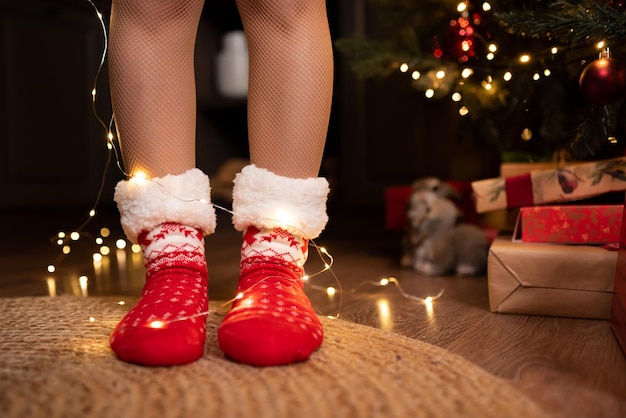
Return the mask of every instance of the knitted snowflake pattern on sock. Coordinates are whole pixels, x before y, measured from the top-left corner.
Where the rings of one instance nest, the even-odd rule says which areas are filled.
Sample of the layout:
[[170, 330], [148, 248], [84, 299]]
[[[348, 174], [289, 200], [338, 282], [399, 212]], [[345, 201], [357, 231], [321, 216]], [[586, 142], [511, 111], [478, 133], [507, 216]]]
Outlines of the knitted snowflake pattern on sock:
[[143, 250], [146, 273], [146, 281], [139, 303], [128, 312], [110, 336], [110, 344], [117, 357], [127, 362], [151, 366], [164, 366], [186, 364], [196, 360], [203, 355], [206, 335], [206, 313], [208, 309], [208, 276], [205, 256], [203, 234], [195, 228], [175, 223], [165, 223], [148, 232], [141, 233], [138, 238]]
[[308, 240], [297, 237], [280, 228], [261, 230], [255, 227], [249, 227], [244, 234], [242, 248], [241, 273], [237, 290], [237, 299], [218, 330], [219, 344], [226, 356], [236, 361], [257, 366], [276, 366], [305, 360], [321, 345], [323, 338], [323, 329], [304, 291], [303, 267], [307, 257]]

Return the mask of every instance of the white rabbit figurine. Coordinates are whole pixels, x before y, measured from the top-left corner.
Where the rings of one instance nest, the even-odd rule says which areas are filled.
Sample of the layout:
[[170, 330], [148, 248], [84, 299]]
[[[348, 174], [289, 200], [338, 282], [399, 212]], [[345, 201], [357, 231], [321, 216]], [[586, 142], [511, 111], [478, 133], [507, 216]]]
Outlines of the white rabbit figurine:
[[404, 235], [402, 265], [406, 267], [411, 267], [421, 274], [432, 276], [455, 273], [459, 276], [473, 276], [485, 272], [489, 245], [489, 240], [480, 228], [466, 223], [459, 223], [463, 215], [449, 197], [457, 197], [458, 193], [452, 186], [433, 177], [417, 180], [413, 185], [414, 190], [409, 200], [407, 209], [408, 225]]

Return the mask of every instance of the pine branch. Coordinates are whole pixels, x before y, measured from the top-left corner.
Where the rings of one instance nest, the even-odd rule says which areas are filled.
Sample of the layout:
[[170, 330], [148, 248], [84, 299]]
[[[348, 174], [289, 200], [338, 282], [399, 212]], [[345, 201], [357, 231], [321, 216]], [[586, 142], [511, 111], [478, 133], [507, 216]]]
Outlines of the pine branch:
[[615, 44], [622, 44], [626, 39], [626, 13], [618, 12], [606, 2], [592, 1], [562, 1], [554, 1], [546, 8], [537, 8], [512, 11], [508, 13], [495, 13], [496, 17], [504, 28], [511, 34], [525, 37], [549, 39], [576, 47], [603, 40], [610, 40]]

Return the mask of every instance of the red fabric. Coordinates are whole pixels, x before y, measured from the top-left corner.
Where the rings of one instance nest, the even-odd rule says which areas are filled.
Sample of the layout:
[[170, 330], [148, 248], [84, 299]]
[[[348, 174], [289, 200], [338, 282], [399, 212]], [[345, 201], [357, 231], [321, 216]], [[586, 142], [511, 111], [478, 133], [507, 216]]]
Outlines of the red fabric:
[[323, 329], [304, 291], [303, 270], [301, 266], [305, 259], [307, 241], [293, 236], [283, 230], [260, 231], [253, 227], [246, 231], [242, 246], [242, 269], [237, 289], [238, 297], [218, 330], [218, 339], [220, 347], [227, 357], [239, 362], [256, 366], [277, 366], [305, 360], [321, 345], [323, 338]]
[[[408, 201], [413, 191], [412, 185], [402, 186], [387, 187], [384, 192], [385, 202], [385, 228], [388, 230], [403, 230], [407, 225], [407, 219], [406, 214]], [[472, 191], [471, 182], [463, 181], [448, 181], [448, 183], [460, 193], [460, 200], [454, 200], [454, 202], [462, 213], [464, 222], [472, 224], [479, 225], [480, 221], [472, 196]]]
[[560, 206], [542, 206], [524, 207], [520, 209], [520, 218], [519, 225], [522, 242], [544, 242], [570, 244], [600, 244], [615, 243], [619, 242], [622, 221], [623, 205], [564, 205]]
[[124, 361], [149, 366], [167, 366], [185, 364], [196, 360], [203, 355], [206, 335], [206, 317], [208, 310], [208, 294], [207, 285], [208, 279], [202, 234], [194, 228], [169, 223], [161, 225], [148, 233], [142, 233], [139, 237], [139, 242], [144, 250], [146, 273], [146, 281], [141, 297], [136, 306], [132, 308], [120, 322], [111, 335], [110, 344], [117, 357]]
[[515, 208], [534, 205], [533, 193], [531, 175], [529, 174], [523, 174], [523, 175], [508, 177], [505, 178], [505, 184], [507, 203], [507, 208]]
[[617, 269], [615, 277], [614, 292], [612, 303], [611, 316], [610, 321], [612, 329], [625, 356], [626, 356], [626, 210], [624, 210], [622, 219], [620, 243], [618, 252]]

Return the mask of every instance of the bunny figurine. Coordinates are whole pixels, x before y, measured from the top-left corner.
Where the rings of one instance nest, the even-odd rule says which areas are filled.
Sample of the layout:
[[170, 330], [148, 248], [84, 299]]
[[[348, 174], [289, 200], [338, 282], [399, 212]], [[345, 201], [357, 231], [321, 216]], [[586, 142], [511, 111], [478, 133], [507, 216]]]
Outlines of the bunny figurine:
[[483, 273], [486, 269], [489, 241], [481, 229], [473, 225], [461, 222], [462, 214], [450, 198], [458, 198], [458, 193], [452, 186], [433, 177], [417, 180], [413, 185], [414, 190], [407, 205], [408, 224], [403, 241], [403, 253], [401, 264], [406, 267], [411, 267], [419, 273], [432, 276], [454, 273], [459, 276], [473, 276]]

